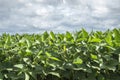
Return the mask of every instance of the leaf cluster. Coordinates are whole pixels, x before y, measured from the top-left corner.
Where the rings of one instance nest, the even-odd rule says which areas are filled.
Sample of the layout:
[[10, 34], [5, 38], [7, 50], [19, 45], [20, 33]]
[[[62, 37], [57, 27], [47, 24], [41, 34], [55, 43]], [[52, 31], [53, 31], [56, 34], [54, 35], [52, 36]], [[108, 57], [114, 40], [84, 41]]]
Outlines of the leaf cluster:
[[58, 33], [56, 34], [51, 31], [52, 32], [45, 32], [42, 34], [17, 34], [13, 35], [7, 34], [2, 34], [0, 37], [0, 80], [120, 80], [120, 29], [106, 30], [108, 31], [103, 32], [99, 31], [93, 32], [88, 33], [86, 30], [83, 29], [79, 31], [74, 33], [67, 32], [63, 34], [62, 33]]

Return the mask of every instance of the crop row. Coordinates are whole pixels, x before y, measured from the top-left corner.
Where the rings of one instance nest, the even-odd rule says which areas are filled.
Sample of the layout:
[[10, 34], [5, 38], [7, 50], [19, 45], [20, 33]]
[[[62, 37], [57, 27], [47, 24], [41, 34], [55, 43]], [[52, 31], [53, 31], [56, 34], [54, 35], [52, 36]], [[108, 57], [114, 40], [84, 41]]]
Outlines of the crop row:
[[63, 34], [62, 33], [58, 33], [56, 34], [51, 31], [52, 32], [45, 32], [42, 34], [16, 34], [12, 35], [8, 34], [2, 34], [0, 37], [0, 80], [120, 80], [120, 29], [118, 29], [108, 30], [104, 32], [98, 31], [89, 33], [83, 29], [79, 31], [74, 33], [67, 32]]

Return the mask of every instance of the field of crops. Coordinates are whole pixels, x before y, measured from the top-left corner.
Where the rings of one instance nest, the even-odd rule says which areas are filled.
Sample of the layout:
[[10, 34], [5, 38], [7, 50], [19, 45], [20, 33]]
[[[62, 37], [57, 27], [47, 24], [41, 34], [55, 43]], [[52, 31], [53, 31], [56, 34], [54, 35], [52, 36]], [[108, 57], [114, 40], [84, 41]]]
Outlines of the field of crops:
[[58, 33], [56, 34], [51, 31], [52, 32], [45, 32], [41, 34], [16, 34], [12, 35], [8, 34], [2, 34], [0, 37], [0, 80], [120, 80], [120, 29], [118, 29], [108, 30], [104, 32], [98, 31], [88, 33], [88, 32], [83, 29], [79, 31], [74, 33], [67, 32], [63, 34], [62, 33]]

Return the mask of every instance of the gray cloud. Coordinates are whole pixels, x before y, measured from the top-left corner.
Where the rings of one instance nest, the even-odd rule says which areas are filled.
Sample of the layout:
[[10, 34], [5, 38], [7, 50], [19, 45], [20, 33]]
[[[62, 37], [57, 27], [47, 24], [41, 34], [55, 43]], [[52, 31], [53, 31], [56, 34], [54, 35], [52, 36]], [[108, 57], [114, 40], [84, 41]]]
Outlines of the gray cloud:
[[120, 0], [83, 0], [40, 0], [0, 0], [0, 32], [23, 32], [36, 32], [48, 30], [48, 31], [51, 30], [58, 32], [71, 31], [75, 31], [80, 29], [84, 27], [85, 29], [90, 30], [94, 29], [97, 30], [102, 30], [111, 29], [116, 28], [114, 27], [120, 28], [120, 22], [119, 24], [120, 18], [120, 4], [119, 6]]

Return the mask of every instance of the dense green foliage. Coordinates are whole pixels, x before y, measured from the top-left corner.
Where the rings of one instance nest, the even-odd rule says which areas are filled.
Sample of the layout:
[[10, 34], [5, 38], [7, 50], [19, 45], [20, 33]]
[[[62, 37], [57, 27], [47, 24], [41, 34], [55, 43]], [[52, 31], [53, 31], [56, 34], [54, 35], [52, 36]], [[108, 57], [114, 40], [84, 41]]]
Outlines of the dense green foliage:
[[47, 33], [49, 32], [45, 32], [42, 34], [17, 34], [13, 35], [7, 34], [2, 34], [0, 37], [0, 80], [120, 80], [120, 29], [108, 30], [104, 32], [99, 31], [87, 33], [83, 28], [81, 31], [74, 33], [67, 32], [63, 34], [58, 33], [58, 34], [52, 33], [54, 32]]

